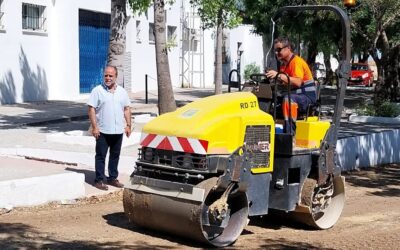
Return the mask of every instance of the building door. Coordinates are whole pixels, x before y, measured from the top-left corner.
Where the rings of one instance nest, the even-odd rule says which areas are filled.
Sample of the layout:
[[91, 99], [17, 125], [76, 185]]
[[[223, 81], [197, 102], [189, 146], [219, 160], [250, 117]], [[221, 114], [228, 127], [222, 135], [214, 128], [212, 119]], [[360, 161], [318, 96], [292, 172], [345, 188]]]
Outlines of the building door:
[[80, 93], [89, 93], [96, 86], [102, 83], [103, 79], [102, 74], [106, 64], [109, 41], [110, 25], [110, 15], [101, 13], [84, 10], [79, 10], [79, 49], [80, 81]]

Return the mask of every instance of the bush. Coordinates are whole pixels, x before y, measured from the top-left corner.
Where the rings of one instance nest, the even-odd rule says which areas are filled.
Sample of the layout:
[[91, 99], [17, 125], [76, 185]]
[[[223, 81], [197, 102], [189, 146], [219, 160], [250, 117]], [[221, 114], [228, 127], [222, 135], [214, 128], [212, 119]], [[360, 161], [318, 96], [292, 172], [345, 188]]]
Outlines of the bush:
[[253, 63], [246, 65], [244, 69], [244, 79], [246, 80], [250, 80], [250, 75], [255, 74], [261, 73], [260, 72], [260, 68], [254, 61]]
[[364, 104], [357, 107], [356, 111], [358, 115], [376, 116], [385, 117], [396, 117], [400, 115], [400, 106], [397, 105], [388, 101], [384, 101], [380, 106], [376, 107], [374, 105], [370, 104]]
[[387, 117], [396, 117], [400, 115], [400, 107], [395, 104], [388, 101], [384, 101], [376, 111], [376, 115], [378, 116]]

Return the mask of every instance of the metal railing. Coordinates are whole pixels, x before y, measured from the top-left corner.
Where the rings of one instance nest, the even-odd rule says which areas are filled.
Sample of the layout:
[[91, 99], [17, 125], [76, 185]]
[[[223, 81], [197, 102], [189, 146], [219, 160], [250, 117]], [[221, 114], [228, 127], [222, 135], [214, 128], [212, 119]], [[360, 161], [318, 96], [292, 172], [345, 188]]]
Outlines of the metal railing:
[[145, 104], [148, 104], [148, 97], [149, 93], [148, 86], [148, 81], [149, 79], [153, 80], [157, 82], [157, 79], [156, 79], [152, 77], [147, 74], [145, 74]]
[[22, 28], [24, 29], [37, 30], [45, 30], [46, 19], [45, 14], [45, 6], [30, 4], [28, 4], [24, 3], [22, 7]]
[[5, 13], [0, 11], [0, 26], [1, 24], [1, 20], [4, 14]]

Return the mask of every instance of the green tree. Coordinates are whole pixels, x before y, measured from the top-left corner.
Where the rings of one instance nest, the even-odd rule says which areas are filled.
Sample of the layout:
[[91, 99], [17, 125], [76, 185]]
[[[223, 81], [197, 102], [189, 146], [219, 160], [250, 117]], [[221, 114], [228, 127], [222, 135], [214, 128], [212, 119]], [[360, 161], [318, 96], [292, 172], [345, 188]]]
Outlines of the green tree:
[[377, 66], [378, 72], [378, 81], [377, 81], [374, 101], [376, 106], [381, 105], [384, 101], [389, 100], [395, 101], [398, 97], [399, 87], [399, 77], [400, 65], [394, 65], [393, 63], [399, 60], [399, 56], [400, 36], [398, 31], [400, 27], [400, 2], [397, 0], [362, 0], [352, 15], [352, 23], [354, 43], [355, 48], [362, 52], [364, 59], [370, 55], [374, 60]]
[[279, 7], [283, 6], [287, 2], [280, 0], [275, 1], [255, 0], [243, 0], [241, 5], [242, 9], [240, 10], [243, 17], [243, 22], [248, 24], [252, 24], [254, 28], [254, 32], [262, 36], [263, 46], [263, 68], [270, 67], [270, 65], [266, 65], [267, 58], [264, 57], [268, 54], [269, 47], [272, 41], [272, 26], [271, 19], [274, 14]]
[[170, 73], [168, 55], [168, 47], [166, 39], [166, 19], [165, 4], [171, 4], [175, 1], [169, 0], [129, 0], [129, 3], [134, 13], [142, 13], [145, 11], [153, 4], [154, 13], [155, 39], [156, 63], [157, 70], [158, 90], [158, 104], [159, 114], [170, 112], [176, 110], [176, 104], [172, 87]]
[[203, 29], [216, 28], [215, 63], [214, 78], [215, 90], [215, 94], [222, 94], [222, 55], [223, 33], [223, 28], [233, 28], [241, 23], [241, 18], [239, 15], [239, 11], [237, 7], [237, 0], [191, 0], [190, 2], [193, 6], [197, 7], [200, 18], [203, 24]]
[[[244, 22], [254, 25], [254, 32], [263, 36], [263, 41], [264, 55], [269, 54], [268, 64], [275, 61], [275, 55], [268, 52], [272, 44], [272, 31], [276, 36], [280, 34], [288, 37], [297, 44], [297, 53], [306, 59], [310, 65], [314, 64], [316, 57], [319, 52], [323, 52], [325, 56], [325, 64], [327, 69], [328, 77], [333, 78], [333, 72], [331, 71], [330, 58], [331, 54], [336, 55], [338, 51], [338, 46], [340, 39], [340, 27], [338, 18], [332, 13], [328, 12], [319, 12], [309, 11], [300, 13], [286, 13], [273, 25], [271, 19], [279, 8], [285, 6], [308, 4], [330, 4], [334, 1], [285, 1], [281, 0], [275, 1], [253, 0], [243, 0], [243, 8]], [[271, 65], [264, 65], [264, 67], [271, 67]], [[263, 58], [265, 64], [267, 58]], [[315, 38], [318, 33], [318, 39]], [[272, 67], [276, 65], [272, 64]]]
[[253, 74], [259, 74], [261, 70], [260, 71], [260, 67], [254, 62], [253, 63], [247, 64], [244, 68], [244, 79], [246, 80], [250, 80], [250, 76]]

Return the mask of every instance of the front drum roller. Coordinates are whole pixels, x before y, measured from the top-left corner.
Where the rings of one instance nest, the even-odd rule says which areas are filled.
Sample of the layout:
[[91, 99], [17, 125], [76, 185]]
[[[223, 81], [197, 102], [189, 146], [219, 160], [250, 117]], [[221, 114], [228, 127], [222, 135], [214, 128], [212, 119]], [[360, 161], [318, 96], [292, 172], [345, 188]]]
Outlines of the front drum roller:
[[345, 186], [344, 177], [339, 176], [337, 177], [331, 178], [322, 186], [318, 186], [316, 180], [310, 178], [306, 179], [303, 185], [301, 195], [301, 199], [300, 203], [292, 214], [295, 220], [308, 225], [317, 229], [327, 229], [332, 227], [338, 220], [344, 207], [345, 201]]
[[205, 193], [203, 202], [194, 201], [151, 193], [144, 192], [127, 188], [124, 189], [123, 198], [124, 211], [130, 222], [143, 227], [189, 238], [218, 247], [227, 246], [235, 242], [247, 224], [249, 208], [246, 194], [242, 192], [233, 192], [229, 194], [224, 206], [225, 210], [217, 216], [211, 211], [210, 207], [214, 207], [214, 204], [222, 200], [220, 198], [223, 192], [213, 190], [217, 183], [218, 178], [214, 177], [200, 183], [195, 187], [204, 189]]

